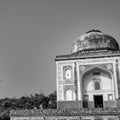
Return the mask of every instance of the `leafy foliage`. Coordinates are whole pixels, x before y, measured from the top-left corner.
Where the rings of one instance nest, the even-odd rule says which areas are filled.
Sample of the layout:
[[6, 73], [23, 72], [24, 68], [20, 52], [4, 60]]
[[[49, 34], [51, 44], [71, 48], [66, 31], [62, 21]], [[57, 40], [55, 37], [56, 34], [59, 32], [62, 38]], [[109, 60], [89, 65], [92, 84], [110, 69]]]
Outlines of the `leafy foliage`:
[[56, 99], [57, 101], [56, 91], [52, 93], [48, 96], [49, 100], [49, 103], [48, 108], [53, 109], [57, 108]]
[[39, 94], [37, 93], [33, 95], [27, 96], [23, 96], [19, 98], [8, 98], [0, 99], [0, 120], [7, 120], [11, 119], [9, 117], [10, 110], [15, 109], [13, 110], [22, 109], [47, 109], [47, 108], [51, 109], [55, 109], [57, 107], [56, 100], [56, 91], [47, 96], [42, 93]]

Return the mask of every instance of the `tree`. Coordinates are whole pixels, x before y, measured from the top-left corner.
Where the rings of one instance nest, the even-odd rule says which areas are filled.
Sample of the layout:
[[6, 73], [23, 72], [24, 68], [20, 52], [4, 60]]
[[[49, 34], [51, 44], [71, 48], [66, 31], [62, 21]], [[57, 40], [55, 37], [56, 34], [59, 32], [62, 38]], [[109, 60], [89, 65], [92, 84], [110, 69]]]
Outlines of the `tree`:
[[40, 109], [45, 109], [49, 108], [50, 109], [55, 109], [57, 107], [56, 98], [56, 91], [47, 96], [42, 93], [38, 94], [37, 92], [35, 95], [25, 96], [23, 96], [19, 98], [8, 98], [0, 99], [0, 120], [10, 120], [9, 115], [11, 109], [35, 109], [33, 108]]
[[53, 109], [57, 108], [57, 98], [56, 91], [55, 91], [48, 96], [49, 100], [49, 103], [48, 108]]

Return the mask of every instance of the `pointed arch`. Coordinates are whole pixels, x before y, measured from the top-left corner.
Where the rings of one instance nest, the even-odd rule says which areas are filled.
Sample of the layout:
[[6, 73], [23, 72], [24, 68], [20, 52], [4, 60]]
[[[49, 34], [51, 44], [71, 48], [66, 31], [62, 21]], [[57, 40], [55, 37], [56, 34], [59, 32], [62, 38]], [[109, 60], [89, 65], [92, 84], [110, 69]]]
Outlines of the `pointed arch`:
[[[97, 90], [107, 90], [112, 88], [112, 82], [113, 76], [111, 72], [107, 69], [99, 66], [95, 66], [91, 67], [82, 73], [81, 78], [81, 88], [83, 91], [87, 91], [96, 90], [96, 87], [100, 89]], [[107, 88], [106, 86], [105, 88], [105, 84], [108, 84]]]
[[113, 76], [112, 77], [112, 72], [105, 68], [98, 66], [94, 65], [96, 66], [91, 67], [85, 71], [81, 74], [81, 80], [83, 80], [83, 78], [84, 78], [86, 74], [90, 73], [92, 71], [98, 71], [106, 73], [110, 76], [111, 80]]

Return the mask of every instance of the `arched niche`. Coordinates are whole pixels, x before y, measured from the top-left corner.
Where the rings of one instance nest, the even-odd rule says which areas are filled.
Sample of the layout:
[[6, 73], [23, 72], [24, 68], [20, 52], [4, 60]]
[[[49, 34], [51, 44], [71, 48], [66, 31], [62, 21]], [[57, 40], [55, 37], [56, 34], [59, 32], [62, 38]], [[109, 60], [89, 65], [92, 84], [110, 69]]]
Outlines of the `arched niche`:
[[71, 89], [67, 89], [65, 92], [65, 100], [67, 101], [71, 101], [75, 100], [75, 91]]
[[[81, 77], [81, 84], [82, 82], [81, 86], [83, 91], [88, 91], [103, 90], [111, 90], [112, 88], [112, 73], [108, 70], [104, 68], [97, 66], [93, 66], [95, 67], [92, 67], [84, 72]], [[97, 89], [96, 86], [100, 87]]]

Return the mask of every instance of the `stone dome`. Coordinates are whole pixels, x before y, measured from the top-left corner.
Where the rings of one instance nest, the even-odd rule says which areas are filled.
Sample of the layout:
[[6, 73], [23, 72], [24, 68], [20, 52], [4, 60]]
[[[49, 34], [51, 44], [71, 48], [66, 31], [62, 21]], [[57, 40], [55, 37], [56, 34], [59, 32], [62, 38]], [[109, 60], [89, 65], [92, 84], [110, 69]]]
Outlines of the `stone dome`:
[[88, 52], [93, 51], [100, 50], [98, 51], [102, 50], [101, 51], [105, 50], [118, 51], [119, 51], [119, 46], [116, 40], [111, 36], [107, 34], [105, 34], [98, 30], [91, 30], [87, 32], [81, 36], [76, 40], [74, 42], [72, 46], [72, 53], [81, 52], [90, 51]]

